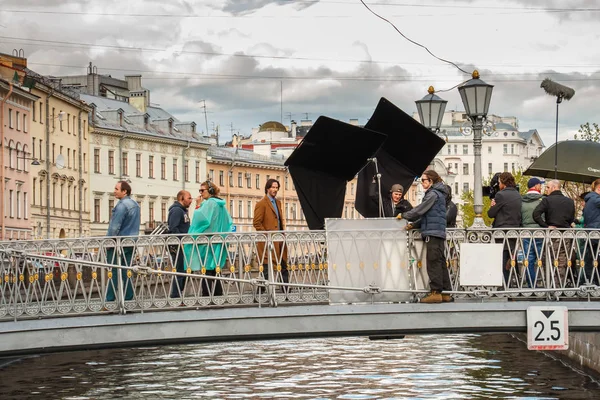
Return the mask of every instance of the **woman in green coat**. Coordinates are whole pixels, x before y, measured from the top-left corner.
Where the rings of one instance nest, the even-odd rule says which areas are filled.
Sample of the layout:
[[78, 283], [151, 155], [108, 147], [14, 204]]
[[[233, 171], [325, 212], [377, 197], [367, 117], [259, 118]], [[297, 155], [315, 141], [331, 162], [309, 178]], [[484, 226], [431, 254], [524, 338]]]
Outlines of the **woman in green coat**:
[[[194, 212], [190, 228], [188, 232], [195, 239], [197, 244], [185, 244], [184, 249], [186, 262], [192, 271], [200, 271], [203, 275], [214, 276], [225, 266], [227, 258], [227, 247], [218, 240], [213, 243], [216, 238], [212, 233], [222, 233], [222, 237], [231, 232], [233, 221], [227, 209], [225, 200], [219, 198], [220, 188], [209, 180], [201, 184], [200, 193], [200, 204]], [[222, 287], [219, 281], [212, 280], [211, 285], [205, 278], [202, 282], [202, 296], [209, 296], [211, 291], [208, 287], [213, 286], [213, 295], [217, 296], [222, 295]], [[208, 244], [204, 244], [197, 234], [207, 234]]]

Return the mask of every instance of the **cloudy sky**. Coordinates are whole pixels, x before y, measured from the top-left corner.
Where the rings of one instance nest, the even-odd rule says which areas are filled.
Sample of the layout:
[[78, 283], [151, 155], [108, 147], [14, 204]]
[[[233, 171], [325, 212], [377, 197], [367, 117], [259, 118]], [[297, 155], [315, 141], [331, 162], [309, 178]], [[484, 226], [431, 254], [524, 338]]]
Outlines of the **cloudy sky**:
[[[439, 91], [451, 88], [470, 78], [466, 73], [478, 68], [484, 81], [495, 85], [490, 112], [502, 116], [517, 116], [521, 130], [538, 129], [547, 146], [554, 142], [556, 101], [539, 87], [545, 77], [577, 90], [573, 99], [560, 105], [560, 139], [571, 138], [583, 122], [600, 122], [600, 53], [597, 49], [600, 33], [600, 1], [596, 0], [463, 0], [363, 0], [371, 10], [392, 22], [404, 37], [389, 24], [371, 13], [360, 0], [126, 0], [1, 0], [0, 5], [0, 52], [10, 53], [15, 48], [22, 48], [35, 72], [55, 75], [84, 74], [90, 60], [100, 72], [118, 77], [128, 74], [143, 74], [143, 85], [152, 91], [152, 102], [165, 108], [182, 120], [196, 120], [199, 129], [206, 130], [201, 100], [206, 101], [209, 132], [217, 124], [223, 137], [229, 138], [232, 132], [245, 135], [264, 121], [315, 120], [320, 114], [345, 121], [353, 117], [366, 124], [380, 97], [385, 97], [409, 114], [416, 110], [414, 101], [423, 97], [431, 84]], [[457, 89], [437, 93], [448, 101], [447, 110], [463, 110]], [[431, 53], [457, 66], [437, 59], [407, 38], [428, 48]]]

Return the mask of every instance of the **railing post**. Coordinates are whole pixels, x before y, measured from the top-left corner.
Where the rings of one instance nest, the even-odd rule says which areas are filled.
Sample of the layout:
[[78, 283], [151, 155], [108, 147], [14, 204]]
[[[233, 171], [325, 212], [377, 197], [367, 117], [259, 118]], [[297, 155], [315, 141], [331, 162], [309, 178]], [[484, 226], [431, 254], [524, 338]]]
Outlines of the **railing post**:
[[116, 238], [117, 271], [118, 275], [117, 280], [118, 278], [117, 298], [120, 310], [120, 314], [125, 314], [124, 295], [124, 284], [122, 274], [122, 263], [121, 263], [123, 252], [122, 254], [122, 249], [121, 238]]
[[269, 284], [267, 288], [267, 292], [269, 297], [271, 306], [276, 307], [277, 303], [275, 297], [275, 289], [271, 283], [275, 282], [274, 276], [273, 259], [273, 252], [275, 251], [273, 242], [272, 233], [269, 232], [267, 240], [268, 262], [268, 280]]

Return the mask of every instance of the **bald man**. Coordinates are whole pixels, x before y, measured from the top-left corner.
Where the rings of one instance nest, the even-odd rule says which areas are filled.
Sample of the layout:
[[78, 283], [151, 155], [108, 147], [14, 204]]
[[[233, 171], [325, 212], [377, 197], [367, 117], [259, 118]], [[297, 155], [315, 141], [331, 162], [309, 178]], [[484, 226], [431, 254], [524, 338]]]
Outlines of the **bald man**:
[[[170, 206], [168, 216], [168, 226], [170, 234], [187, 234], [190, 226], [190, 219], [188, 213], [188, 209], [192, 202], [192, 196], [187, 190], [182, 190], [177, 193], [177, 200]], [[169, 251], [176, 266], [176, 271], [182, 273], [186, 271], [182, 246], [174, 246], [169, 246]], [[172, 282], [171, 298], [179, 298], [184, 290], [186, 279], [184, 276], [178, 276]]]

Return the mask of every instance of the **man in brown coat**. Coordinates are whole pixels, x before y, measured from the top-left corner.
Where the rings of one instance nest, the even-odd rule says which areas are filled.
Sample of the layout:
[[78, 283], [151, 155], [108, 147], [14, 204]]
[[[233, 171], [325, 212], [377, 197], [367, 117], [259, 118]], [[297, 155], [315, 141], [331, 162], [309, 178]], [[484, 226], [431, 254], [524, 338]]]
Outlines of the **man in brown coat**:
[[[283, 231], [285, 228], [285, 223], [281, 201], [275, 198], [280, 188], [280, 183], [275, 179], [268, 179], [265, 186], [265, 197], [256, 204], [254, 211], [253, 226], [258, 231]], [[273, 267], [275, 271], [275, 279], [277, 279], [277, 270], [281, 268], [281, 278], [284, 283], [288, 283], [287, 256], [287, 248], [282, 241], [274, 242], [274, 251], [272, 254]], [[257, 247], [259, 262], [262, 261], [263, 270], [265, 279], [268, 279], [268, 253], [265, 249], [265, 242], [258, 242]]]

